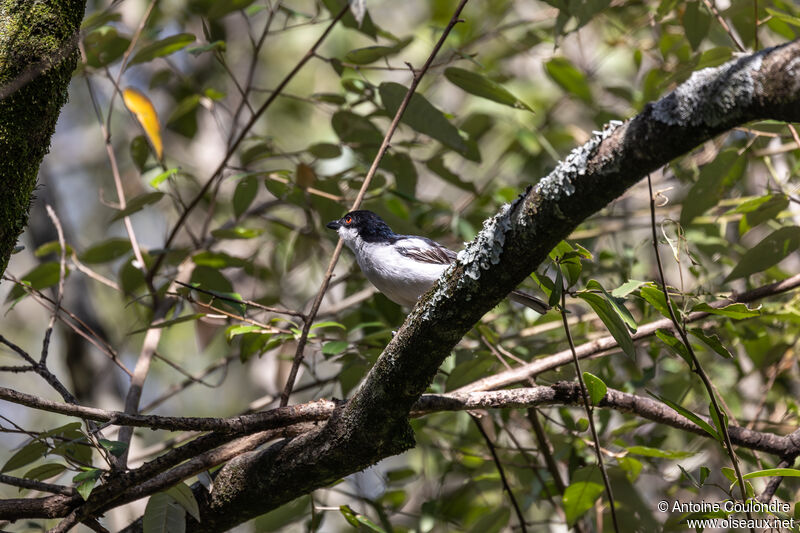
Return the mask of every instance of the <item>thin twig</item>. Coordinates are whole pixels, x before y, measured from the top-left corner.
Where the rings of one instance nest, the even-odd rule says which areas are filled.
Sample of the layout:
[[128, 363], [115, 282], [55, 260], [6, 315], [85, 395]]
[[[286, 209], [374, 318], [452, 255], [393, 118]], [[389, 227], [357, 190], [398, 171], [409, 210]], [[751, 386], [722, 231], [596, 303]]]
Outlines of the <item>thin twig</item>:
[[[412, 69], [413, 79], [386, 133], [358, 194], [350, 210], [356, 210], [360, 205], [383, 156], [388, 149], [391, 139], [417, 87], [453, 28], [459, 21], [460, 14], [468, 0], [461, 0], [449, 22], [422, 68], [418, 72]], [[339, 239], [331, 258], [319, 290], [315, 298], [299, 339], [298, 344], [291, 369], [281, 396], [280, 406], [287, 405], [300, 366], [304, 358], [304, 351], [310, 329], [328, 287], [343, 246], [343, 241]]]
[[66, 245], [61, 224], [55, 212], [48, 203], [45, 207], [48, 215], [56, 229], [60, 248], [59, 265], [59, 277], [56, 300], [51, 315], [44, 337], [40, 361], [40, 365], [46, 365], [50, 342], [51, 335], [58, 315], [60, 310], [63, 297], [64, 283], [66, 275]]
[[6, 474], [0, 474], [0, 483], [1, 483], [21, 488], [71, 496], [76, 494], [75, 490], [66, 486], [42, 482], [32, 479], [14, 477]]
[[[679, 333], [682, 341], [690, 356], [693, 366], [692, 370], [699, 376], [705, 387], [718, 421], [718, 428], [722, 434], [726, 450], [736, 474], [743, 502], [747, 500], [746, 487], [740, 470], [739, 463], [730, 438], [724, 414], [718, 403], [713, 385], [699, 361], [689, 340], [684, 328], [679, 322], [672, 307], [659, 250], [656, 230], [655, 201], [650, 173], [647, 177], [650, 196], [651, 224], [653, 244], [655, 252], [656, 263], [659, 274], [662, 291], [665, 298], [665, 303], [675, 330]], [[752, 521], [751, 513], [746, 511], [747, 519]], [[754, 532], [753, 526], [749, 531]]]
[[593, 407], [586, 387], [572, 336], [566, 316], [566, 288], [561, 293], [561, 307], [560, 312], [565, 332], [572, 355], [585, 411], [591, 432], [599, 468], [601, 472], [607, 496], [609, 500], [609, 505], [614, 531], [619, 533], [620, 529], [615, 508], [615, 502], [612, 489], [604, 461], [599, 438], [593, 419]]
[[527, 533], [527, 528], [525, 520], [521, 510], [508, 482], [504, 469], [496, 451], [495, 446], [482, 426], [481, 422], [474, 414], [469, 414], [478, 430], [482, 436], [491, 454], [496, 467], [501, 479], [502, 484], [509, 497], [518, 519], [522, 533]]

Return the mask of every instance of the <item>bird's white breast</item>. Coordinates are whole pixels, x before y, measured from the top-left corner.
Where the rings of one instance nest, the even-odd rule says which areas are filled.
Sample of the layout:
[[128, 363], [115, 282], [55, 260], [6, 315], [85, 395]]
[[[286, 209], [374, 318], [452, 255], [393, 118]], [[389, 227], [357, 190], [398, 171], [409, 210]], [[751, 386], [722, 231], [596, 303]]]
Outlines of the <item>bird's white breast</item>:
[[430, 246], [424, 240], [411, 237], [402, 239], [393, 244], [381, 242], [377, 243], [366, 242], [359, 238], [349, 240], [345, 238], [345, 243], [353, 250], [360, 268], [371, 283], [391, 300], [403, 306], [413, 306], [421, 295], [425, 293], [440, 276], [449, 265], [426, 263], [407, 257], [399, 252], [397, 248], [426, 248]]

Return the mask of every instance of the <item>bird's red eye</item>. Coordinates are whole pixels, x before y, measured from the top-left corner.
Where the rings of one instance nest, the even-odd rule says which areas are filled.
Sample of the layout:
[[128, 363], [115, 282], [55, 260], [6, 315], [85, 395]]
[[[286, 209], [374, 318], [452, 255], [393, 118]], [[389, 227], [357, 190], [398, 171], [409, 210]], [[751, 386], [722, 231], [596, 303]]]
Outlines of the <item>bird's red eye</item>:
[[348, 216], [346, 216], [344, 220], [345, 224], [351, 224], [352, 220], [352, 217]]

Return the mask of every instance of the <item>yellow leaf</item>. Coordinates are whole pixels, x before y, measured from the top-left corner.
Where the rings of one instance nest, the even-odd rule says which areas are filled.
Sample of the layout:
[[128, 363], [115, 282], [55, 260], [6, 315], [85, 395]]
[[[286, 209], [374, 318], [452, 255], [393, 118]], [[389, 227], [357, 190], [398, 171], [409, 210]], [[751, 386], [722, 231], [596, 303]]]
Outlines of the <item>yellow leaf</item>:
[[158, 116], [154, 107], [148, 97], [136, 89], [130, 87], [123, 90], [123, 99], [126, 106], [134, 115], [143, 128], [154, 150], [159, 161], [162, 159], [163, 147]]

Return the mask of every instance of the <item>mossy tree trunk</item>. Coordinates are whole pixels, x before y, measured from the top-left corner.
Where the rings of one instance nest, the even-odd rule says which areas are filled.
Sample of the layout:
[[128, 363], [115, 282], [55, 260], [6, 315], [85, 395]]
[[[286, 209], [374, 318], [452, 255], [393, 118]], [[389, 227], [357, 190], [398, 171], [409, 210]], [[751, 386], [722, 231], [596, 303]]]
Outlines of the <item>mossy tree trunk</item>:
[[0, 0], [0, 275], [4, 272], [19, 235], [24, 229], [40, 163], [49, 148], [50, 140], [61, 108], [67, 99], [67, 88], [78, 57], [77, 42], [80, 25], [85, 9], [85, 0]]

